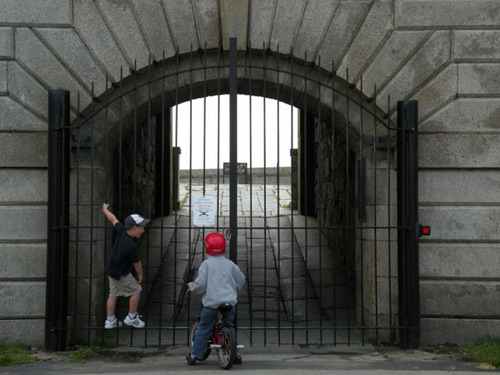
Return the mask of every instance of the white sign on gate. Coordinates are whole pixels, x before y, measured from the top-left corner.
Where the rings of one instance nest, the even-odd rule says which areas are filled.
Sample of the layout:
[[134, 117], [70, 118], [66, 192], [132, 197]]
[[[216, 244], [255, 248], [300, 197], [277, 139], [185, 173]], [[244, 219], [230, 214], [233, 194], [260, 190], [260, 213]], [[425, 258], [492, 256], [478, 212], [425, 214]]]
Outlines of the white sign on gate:
[[217, 201], [217, 197], [202, 197], [194, 198], [193, 201], [192, 222], [194, 226], [216, 226]]

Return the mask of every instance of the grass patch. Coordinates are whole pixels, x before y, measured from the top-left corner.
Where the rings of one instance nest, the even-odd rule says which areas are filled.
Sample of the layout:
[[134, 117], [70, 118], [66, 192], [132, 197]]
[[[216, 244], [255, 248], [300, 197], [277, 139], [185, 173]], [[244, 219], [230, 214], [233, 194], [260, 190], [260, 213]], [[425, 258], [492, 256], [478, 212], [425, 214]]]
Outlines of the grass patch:
[[83, 348], [73, 351], [70, 356], [70, 360], [75, 361], [87, 360], [89, 359], [96, 358], [98, 355], [97, 349], [91, 347], [89, 348]]
[[7, 366], [23, 364], [32, 363], [37, 361], [36, 357], [32, 355], [28, 346], [22, 345], [11, 345], [0, 343], [0, 367]]
[[465, 346], [461, 348], [463, 353], [461, 360], [469, 362], [474, 362], [487, 363], [498, 368], [500, 367], [500, 338], [495, 338], [487, 337], [476, 342]]

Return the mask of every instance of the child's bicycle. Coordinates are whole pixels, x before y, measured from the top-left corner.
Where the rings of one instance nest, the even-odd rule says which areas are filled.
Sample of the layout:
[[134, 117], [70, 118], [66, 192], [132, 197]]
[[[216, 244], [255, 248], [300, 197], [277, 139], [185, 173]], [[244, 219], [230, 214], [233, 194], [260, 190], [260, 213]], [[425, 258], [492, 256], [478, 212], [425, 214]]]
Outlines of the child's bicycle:
[[[218, 364], [222, 369], [229, 370], [235, 362], [237, 349], [242, 349], [244, 345], [237, 345], [235, 328], [224, 323], [224, 317], [231, 309], [231, 304], [223, 304], [218, 307], [217, 320], [213, 328], [209, 338], [207, 347], [203, 357], [197, 359], [204, 360], [210, 355], [212, 349], [216, 349], [217, 351]], [[194, 337], [200, 322], [200, 316], [191, 325], [189, 331], [189, 347], [191, 352], [194, 341]]]

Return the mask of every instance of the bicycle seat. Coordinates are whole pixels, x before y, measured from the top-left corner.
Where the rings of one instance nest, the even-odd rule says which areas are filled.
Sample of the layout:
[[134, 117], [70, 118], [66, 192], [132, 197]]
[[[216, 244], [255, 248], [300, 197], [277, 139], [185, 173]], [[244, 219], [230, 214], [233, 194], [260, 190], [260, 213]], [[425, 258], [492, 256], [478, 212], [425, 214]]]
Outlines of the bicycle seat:
[[222, 314], [226, 313], [230, 311], [233, 305], [226, 303], [223, 304], [219, 305], [218, 309]]

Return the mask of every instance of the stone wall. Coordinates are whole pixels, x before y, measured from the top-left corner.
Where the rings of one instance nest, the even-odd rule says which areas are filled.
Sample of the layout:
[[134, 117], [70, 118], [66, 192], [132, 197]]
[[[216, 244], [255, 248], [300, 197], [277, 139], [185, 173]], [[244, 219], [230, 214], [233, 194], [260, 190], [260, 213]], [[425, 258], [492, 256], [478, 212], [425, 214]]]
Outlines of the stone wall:
[[[72, 118], [78, 107], [85, 108], [91, 103], [93, 89], [96, 96], [105, 92], [105, 76], [114, 84], [147, 65], [150, 55], [157, 61], [204, 48], [215, 49], [221, 39], [226, 49], [229, 36], [238, 36], [238, 49], [263, 48], [293, 55], [298, 61], [306, 60], [330, 72], [334, 66], [341, 78], [365, 92], [384, 111], [395, 117], [396, 100], [413, 99], [420, 101], [420, 220], [432, 226], [432, 236], [421, 240], [421, 303], [423, 343], [468, 341], [486, 334], [500, 335], [496, 291], [500, 285], [496, 276], [500, 238], [498, 228], [500, 213], [496, 194], [500, 184], [497, 176], [500, 154], [496, 151], [499, 138], [500, 68], [500, 3], [496, 0], [347, 0], [295, 1], [292, 7], [287, 0], [210, 0], [199, 2], [157, 0], [99, 1], [77, 0], [0, 0], [0, 172], [2, 176], [0, 194], [0, 251], [8, 260], [0, 277], [0, 295], [7, 297], [0, 310], [1, 330], [0, 339], [26, 341], [39, 345], [43, 342], [46, 234], [47, 138], [47, 93], [51, 88], [71, 90]], [[489, 306], [480, 312], [473, 306]], [[27, 264], [24, 257], [29, 256], [33, 261]]]
[[155, 197], [156, 161], [155, 156], [156, 126], [146, 123], [141, 126], [137, 126], [136, 133], [131, 132], [123, 142], [120, 156], [120, 148], [116, 149], [113, 156], [114, 162], [113, 174], [114, 188], [114, 203], [115, 207], [120, 207], [119, 214], [123, 221], [126, 216], [136, 212], [146, 217], [151, 217], [155, 207]]

